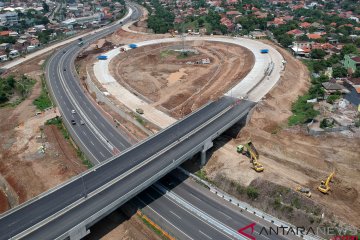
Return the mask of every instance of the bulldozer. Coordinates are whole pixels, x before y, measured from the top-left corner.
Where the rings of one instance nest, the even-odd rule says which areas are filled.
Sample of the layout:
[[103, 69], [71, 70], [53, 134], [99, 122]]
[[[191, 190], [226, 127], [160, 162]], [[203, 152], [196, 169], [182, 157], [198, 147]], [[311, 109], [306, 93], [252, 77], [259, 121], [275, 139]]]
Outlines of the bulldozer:
[[256, 149], [251, 140], [249, 140], [246, 144], [237, 146], [237, 152], [247, 155], [250, 159], [252, 164], [252, 167], [256, 172], [260, 172], [264, 171], [264, 168], [262, 164], [257, 161], [259, 157], [259, 154]]
[[319, 191], [325, 194], [327, 194], [330, 189], [329, 183], [330, 183], [335, 174], [335, 172], [332, 172], [328, 177], [326, 180], [327, 181], [321, 181], [321, 183], [319, 187], [318, 188]]

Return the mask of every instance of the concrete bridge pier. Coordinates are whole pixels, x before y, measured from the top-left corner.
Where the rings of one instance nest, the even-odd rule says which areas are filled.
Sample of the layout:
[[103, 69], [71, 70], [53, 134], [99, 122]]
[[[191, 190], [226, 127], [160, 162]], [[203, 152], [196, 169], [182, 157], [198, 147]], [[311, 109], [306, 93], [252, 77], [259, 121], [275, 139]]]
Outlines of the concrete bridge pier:
[[209, 150], [212, 146], [213, 148], [213, 144], [212, 140], [207, 140], [204, 145], [201, 151], [201, 166], [204, 166], [206, 163], [206, 151]]
[[78, 225], [69, 231], [69, 239], [72, 240], [79, 240], [83, 238], [90, 233], [90, 229], [89, 231], [84, 224], [79, 224], [81, 225]]

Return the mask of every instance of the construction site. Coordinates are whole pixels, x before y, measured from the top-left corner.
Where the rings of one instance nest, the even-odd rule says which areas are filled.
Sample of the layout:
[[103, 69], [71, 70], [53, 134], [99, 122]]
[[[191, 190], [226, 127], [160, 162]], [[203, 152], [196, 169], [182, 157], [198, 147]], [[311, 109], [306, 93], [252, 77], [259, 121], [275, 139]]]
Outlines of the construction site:
[[[360, 140], [360, 131], [340, 131], [316, 136], [309, 134], [306, 126], [288, 126], [288, 119], [291, 115], [291, 105], [299, 96], [307, 91], [310, 83], [310, 77], [306, 66], [287, 51], [266, 41], [279, 51], [286, 61], [286, 66], [277, 85], [257, 104], [247, 119], [214, 141], [214, 146], [208, 153], [207, 164], [200, 170], [198, 156], [188, 161], [182, 166], [195, 173], [201, 173], [202, 177], [221, 189], [254, 206], [274, 216], [298, 226], [314, 226], [323, 225], [360, 227], [360, 176], [359, 172]], [[111, 73], [118, 83], [156, 108], [174, 118], [178, 119], [194, 111], [210, 101], [218, 99], [247, 75], [254, 65], [255, 58], [248, 49], [228, 44], [198, 41], [184, 43], [162, 44], [143, 47], [114, 58], [109, 67]], [[0, 212], [3, 212], [77, 175], [87, 169], [83, 163], [74, 144], [64, 137], [64, 133], [56, 125], [45, 125], [46, 121], [59, 115], [57, 108], [52, 108], [39, 114], [32, 102], [41, 93], [42, 64], [49, 55], [43, 55], [25, 66], [14, 70], [20, 75], [25, 74], [37, 80], [30, 95], [25, 101], [14, 107], [0, 108]], [[89, 91], [89, 87], [85, 80], [88, 74], [94, 79], [93, 66], [99, 55], [117, 46], [153, 39], [159, 39], [170, 35], [155, 35], [130, 32], [120, 29], [113, 34], [86, 48], [75, 62], [81, 83], [89, 95], [97, 100], [96, 95]], [[113, 239], [120, 235], [125, 239], [161, 239], [155, 233], [144, 227], [142, 221], [136, 216], [119, 211], [112, 214], [96, 229], [92, 239]], [[99, 110], [104, 111], [111, 122], [115, 120], [137, 141], [144, 139], [160, 128], [141, 123], [142, 128], [127, 120], [101, 101], [97, 101]], [[137, 117], [141, 116], [117, 101], [117, 106], [125, 112]], [[146, 32], [146, 24], [141, 23], [129, 30]], [[245, 191], [251, 187], [257, 194], [256, 198], [249, 197]], [[101, 90], [106, 90], [96, 79], [93, 83]]]
[[[310, 135], [306, 126], [288, 127], [288, 119], [291, 114], [291, 104], [297, 97], [306, 91], [310, 83], [309, 73], [305, 65], [293, 58], [289, 52], [274, 45], [283, 56], [287, 64], [279, 82], [257, 105], [245, 124], [234, 134], [225, 135], [216, 140], [206, 165], [201, 171], [206, 175], [206, 179], [222, 189], [273, 215], [297, 225], [314, 226], [323, 224], [360, 227], [358, 212], [360, 212], [358, 162], [360, 137], [359, 132], [342, 131], [319, 136]], [[174, 117], [179, 118], [195, 110], [210, 100], [220, 97], [250, 71], [254, 60], [252, 54], [244, 48], [218, 43], [218, 44], [195, 41], [190, 43], [143, 47], [127, 53], [126, 57], [116, 57], [111, 61], [110, 68], [111, 73], [122, 86], [164, 112]], [[129, 33], [118, 32], [106, 40], [123, 39], [113, 43], [119, 45], [152, 38], [148, 35], [135, 34], [129, 39]], [[251, 186], [258, 190], [260, 198], [250, 199], [237, 190]], [[185, 164], [186, 168], [191, 169], [195, 172], [199, 170], [199, 158]], [[256, 160], [252, 153], [247, 150], [249, 139], [256, 150]], [[191, 49], [192, 53], [183, 57], [179, 51], [183, 48]], [[206, 64], [195, 62], [203, 59], [210, 59]], [[87, 66], [91, 68], [92, 63], [87, 61]]]

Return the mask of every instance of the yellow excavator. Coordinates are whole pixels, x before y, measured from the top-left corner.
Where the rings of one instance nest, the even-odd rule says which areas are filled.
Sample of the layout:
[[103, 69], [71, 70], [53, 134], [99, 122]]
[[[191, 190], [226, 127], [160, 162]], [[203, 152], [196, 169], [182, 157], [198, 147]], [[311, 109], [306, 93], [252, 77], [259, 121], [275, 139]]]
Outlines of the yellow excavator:
[[237, 146], [237, 152], [247, 155], [251, 159], [252, 167], [256, 172], [260, 172], [264, 171], [264, 169], [263, 165], [258, 162], [259, 154], [250, 139], [246, 144]]
[[330, 187], [329, 184], [334, 176], [335, 172], [332, 172], [328, 177], [326, 180], [327, 181], [321, 181], [321, 183], [319, 187], [318, 188], [319, 191], [325, 194], [328, 193], [329, 189], [330, 191]]

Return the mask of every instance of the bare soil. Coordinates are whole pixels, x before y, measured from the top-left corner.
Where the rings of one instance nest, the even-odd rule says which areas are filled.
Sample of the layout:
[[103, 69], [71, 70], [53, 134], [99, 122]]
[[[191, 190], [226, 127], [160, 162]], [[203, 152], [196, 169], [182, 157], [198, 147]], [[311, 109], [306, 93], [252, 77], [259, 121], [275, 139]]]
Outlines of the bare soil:
[[[78, 174], [86, 169], [77, 157], [75, 149], [67, 143], [59, 130], [52, 126], [43, 126], [46, 120], [56, 116], [58, 113], [56, 109], [47, 111], [39, 115], [35, 116], [36, 108], [32, 103], [34, 99], [40, 95], [41, 89], [41, 84], [40, 77], [42, 73], [41, 69], [41, 65], [45, 56], [35, 59], [21, 67], [18, 67], [8, 74], [25, 74], [37, 81], [30, 96], [16, 107], [6, 107], [0, 109], [0, 175], [1, 186], [8, 186], [4, 188], [0, 188], [0, 192], [6, 191], [8, 205], [5, 205], [3, 196], [1, 199], [1, 206], [8, 206], [1, 209], [3, 211], [18, 204], [22, 203]], [[41, 153], [39, 150], [42, 145], [46, 147], [45, 153]]]
[[[147, 46], [136, 52], [131, 52], [125, 58], [120, 55], [112, 60], [110, 67], [110, 71], [115, 78], [124, 86], [133, 92], [144, 97], [155, 106], [159, 106], [161, 111], [164, 107], [175, 117], [181, 117], [186, 115], [195, 110], [207, 102], [212, 99], [216, 99], [221, 96], [232, 86], [239, 82], [252, 68], [254, 61], [253, 54], [245, 48], [239, 46], [205, 42], [201, 41], [187, 43], [186, 48], [191, 48], [198, 51], [198, 54], [193, 54], [184, 58], [179, 57], [179, 53], [170, 50], [175, 46], [179, 46], [179, 43], [168, 45]], [[189, 62], [195, 62], [206, 58], [210, 59], [210, 64], [186, 64]]]
[[[247, 125], [241, 129], [237, 139], [221, 139], [216, 142], [217, 151], [214, 152], [205, 168], [210, 179], [215, 181], [220, 174], [230, 181], [234, 181], [242, 185], [247, 186], [263, 181], [269, 182], [292, 189], [301, 186], [310, 188], [312, 193], [311, 200], [315, 202], [317, 206], [321, 206], [321, 211], [324, 213], [333, 212], [337, 217], [333, 219], [332, 214], [325, 214], [325, 220], [333, 220], [337, 222], [350, 224], [360, 228], [360, 201], [359, 197], [360, 187], [359, 161], [360, 151], [360, 136], [355, 134], [351, 137], [341, 133], [331, 134], [316, 137], [308, 135], [303, 127], [287, 127], [287, 119], [291, 114], [291, 104], [299, 95], [304, 93], [309, 85], [309, 73], [305, 66], [299, 61], [295, 59], [285, 50], [278, 48], [287, 62], [285, 72], [276, 87], [267, 95], [265, 100], [259, 103], [255, 108]], [[236, 152], [236, 146], [251, 139], [260, 154], [260, 161], [266, 169], [263, 173], [257, 173], [251, 168], [250, 159]], [[335, 177], [331, 184], [331, 192], [327, 195], [322, 194], [317, 189], [321, 181], [325, 179], [335, 169]], [[255, 184], [263, 193], [270, 184]], [[291, 222], [295, 220], [277, 213]]]

